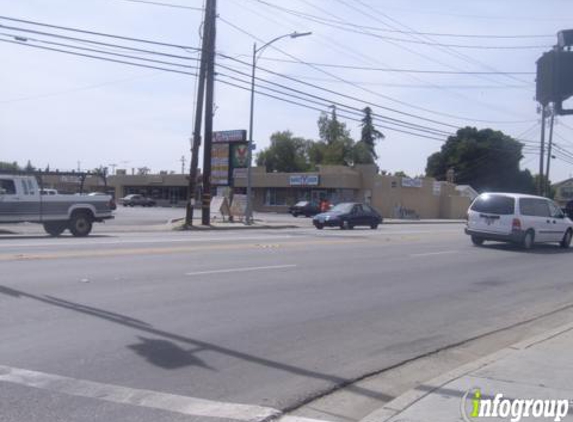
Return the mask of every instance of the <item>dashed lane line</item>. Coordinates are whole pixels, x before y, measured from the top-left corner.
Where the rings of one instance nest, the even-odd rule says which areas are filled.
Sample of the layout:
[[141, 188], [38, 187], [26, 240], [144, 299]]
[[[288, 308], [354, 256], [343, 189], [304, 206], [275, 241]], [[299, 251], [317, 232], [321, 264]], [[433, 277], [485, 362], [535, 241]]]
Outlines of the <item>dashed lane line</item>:
[[416, 257], [435, 256], [441, 255], [456, 254], [460, 252], [456, 250], [455, 250], [451, 250], [447, 251], [443, 251], [433, 252], [423, 253], [413, 254], [409, 255], [412, 257]]
[[192, 276], [213, 274], [232, 273], [239, 272], [243, 272], [264, 270], [268, 270], [281, 269], [292, 268], [298, 266], [295, 264], [289, 264], [285, 265], [265, 266], [253, 267], [249, 267], [226, 269], [212, 270], [208, 271], [190, 272], [184, 275]]

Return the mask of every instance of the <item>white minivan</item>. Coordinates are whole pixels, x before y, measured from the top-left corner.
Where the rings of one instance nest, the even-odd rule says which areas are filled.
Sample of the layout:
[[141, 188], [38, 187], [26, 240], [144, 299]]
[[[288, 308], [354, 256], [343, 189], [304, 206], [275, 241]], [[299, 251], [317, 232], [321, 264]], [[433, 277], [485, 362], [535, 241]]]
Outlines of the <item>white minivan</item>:
[[510, 242], [520, 244], [526, 249], [530, 249], [534, 243], [543, 243], [554, 242], [559, 243], [562, 248], [566, 248], [570, 246], [573, 234], [573, 223], [552, 200], [542, 197], [522, 194], [500, 193], [483, 193], [474, 200], [468, 211], [467, 226], [465, 230], [475, 245], [481, 245], [487, 240]]

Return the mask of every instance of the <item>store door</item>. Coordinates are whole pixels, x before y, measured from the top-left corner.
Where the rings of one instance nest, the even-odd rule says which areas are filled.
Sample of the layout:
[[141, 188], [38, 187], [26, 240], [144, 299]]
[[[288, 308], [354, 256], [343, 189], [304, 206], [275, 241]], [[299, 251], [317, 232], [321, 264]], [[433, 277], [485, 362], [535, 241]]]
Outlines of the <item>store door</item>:
[[176, 205], [178, 202], [180, 198], [179, 197], [179, 192], [178, 188], [172, 187], [170, 188], [169, 189], [169, 201], [171, 205]]
[[321, 200], [323, 200], [327, 199], [327, 191], [325, 190], [315, 190], [311, 191], [311, 202], [319, 204]]

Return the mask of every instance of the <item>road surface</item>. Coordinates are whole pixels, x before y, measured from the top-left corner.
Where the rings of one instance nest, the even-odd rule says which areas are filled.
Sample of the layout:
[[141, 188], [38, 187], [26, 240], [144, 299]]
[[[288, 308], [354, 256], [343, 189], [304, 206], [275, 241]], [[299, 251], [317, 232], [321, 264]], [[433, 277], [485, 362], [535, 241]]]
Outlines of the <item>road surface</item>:
[[[506, 245], [471, 246], [461, 224], [381, 226], [378, 230], [299, 229], [214, 232], [100, 233], [87, 238], [31, 236], [0, 236], [0, 387], [1, 421], [147, 421], [262, 420], [277, 411], [290, 410], [324, 393], [367, 375], [462, 341], [573, 305], [570, 253], [553, 246], [542, 246], [529, 253]], [[356, 394], [390, 400], [369, 389], [356, 388]]]

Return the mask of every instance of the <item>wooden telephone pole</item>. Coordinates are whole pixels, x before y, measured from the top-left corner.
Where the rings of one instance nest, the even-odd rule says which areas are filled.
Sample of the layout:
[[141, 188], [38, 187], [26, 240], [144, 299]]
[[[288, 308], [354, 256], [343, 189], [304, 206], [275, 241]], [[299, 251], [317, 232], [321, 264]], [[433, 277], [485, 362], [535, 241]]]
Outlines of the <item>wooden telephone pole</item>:
[[[216, 4], [215, 0], [207, 0], [206, 5], [204, 18], [200, 68], [197, 90], [196, 108], [191, 155], [191, 161], [189, 178], [188, 195], [185, 223], [187, 227], [193, 226], [193, 212], [198, 176], [198, 158], [201, 141], [201, 127], [203, 115], [203, 109], [205, 93], [205, 86], [206, 76], [208, 68], [213, 68], [209, 64], [210, 59], [214, 62], [214, 37], [216, 18]], [[211, 106], [206, 109], [208, 114], [210, 109], [211, 119], [212, 119], [212, 95], [211, 97]], [[205, 148], [210, 150], [210, 142], [205, 141]], [[204, 184], [203, 189], [204, 192], [209, 190], [208, 184]], [[206, 171], [204, 168], [204, 176]]]

